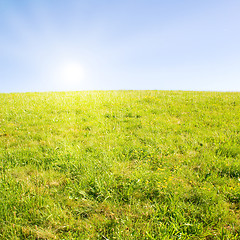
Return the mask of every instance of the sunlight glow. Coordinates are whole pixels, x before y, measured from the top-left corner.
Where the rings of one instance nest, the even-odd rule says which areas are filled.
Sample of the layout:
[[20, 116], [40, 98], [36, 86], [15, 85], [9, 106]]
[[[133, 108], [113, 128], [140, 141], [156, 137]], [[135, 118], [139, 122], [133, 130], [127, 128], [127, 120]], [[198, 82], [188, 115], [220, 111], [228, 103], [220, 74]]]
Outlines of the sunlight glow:
[[59, 74], [59, 80], [64, 84], [77, 85], [82, 82], [85, 76], [84, 68], [83, 68], [82, 64], [81, 64], [77, 62], [66, 62], [68, 63], [64, 63], [61, 67], [60, 65]]

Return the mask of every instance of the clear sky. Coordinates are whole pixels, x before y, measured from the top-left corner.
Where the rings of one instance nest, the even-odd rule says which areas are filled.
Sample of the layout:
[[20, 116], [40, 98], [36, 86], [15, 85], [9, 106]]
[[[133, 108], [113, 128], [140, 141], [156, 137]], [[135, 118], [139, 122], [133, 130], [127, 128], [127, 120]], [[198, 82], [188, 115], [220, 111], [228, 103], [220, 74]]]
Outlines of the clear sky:
[[234, 91], [240, 91], [240, 0], [203, 0], [199, 1], [187, 0], [75, 0], [0, 0], [0, 92], [62, 91], [77, 90], [140, 89]]

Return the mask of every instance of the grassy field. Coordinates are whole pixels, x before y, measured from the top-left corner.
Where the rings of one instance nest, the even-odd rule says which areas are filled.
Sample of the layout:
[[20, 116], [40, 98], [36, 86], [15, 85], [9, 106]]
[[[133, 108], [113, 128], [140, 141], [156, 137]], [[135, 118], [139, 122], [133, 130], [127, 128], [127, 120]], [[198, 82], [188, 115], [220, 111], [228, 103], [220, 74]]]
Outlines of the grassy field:
[[172, 91], [84, 91], [80, 92], [46, 93], [0, 94], [0, 239], [145, 239], [240, 239], [240, 93], [190, 92]]

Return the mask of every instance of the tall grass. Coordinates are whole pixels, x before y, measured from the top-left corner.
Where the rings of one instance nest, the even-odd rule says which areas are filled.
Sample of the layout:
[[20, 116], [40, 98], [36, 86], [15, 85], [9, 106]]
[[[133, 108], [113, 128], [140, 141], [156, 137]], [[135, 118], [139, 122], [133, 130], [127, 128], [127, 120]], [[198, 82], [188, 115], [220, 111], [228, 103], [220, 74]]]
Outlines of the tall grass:
[[240, 239], [240, 93], [194, 92], [170, 91], [85, 91], [81, 92], [0, 94], [0, 239], [209, 239]]

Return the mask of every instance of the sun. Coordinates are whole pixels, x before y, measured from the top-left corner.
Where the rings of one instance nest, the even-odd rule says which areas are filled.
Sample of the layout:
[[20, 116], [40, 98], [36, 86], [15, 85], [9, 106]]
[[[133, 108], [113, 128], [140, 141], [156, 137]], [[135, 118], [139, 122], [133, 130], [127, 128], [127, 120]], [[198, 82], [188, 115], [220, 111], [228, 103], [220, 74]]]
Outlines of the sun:
[[73, 62], [73, 61], [71, 62], [67, 62], [63, 64], [59, 68], [59, 81], [60, 79], [61, 83], [71, 85], [79, 85], [84, 80], [85, 74], [84, 68], [82, 64], [78, 62]]
[[49, 84], [52, 84], [56, 90], [62, 91], [66, 91], [79, 90], [84, 89], [85, 84], [86, 86], [87, 78], [86, 69], [87, 69], [86, 65], [79, 61], [79, 60], [68, 58], [62, 59], [64, 58], [56, 59], [51, 66], [50, 64], [48, 74]]

